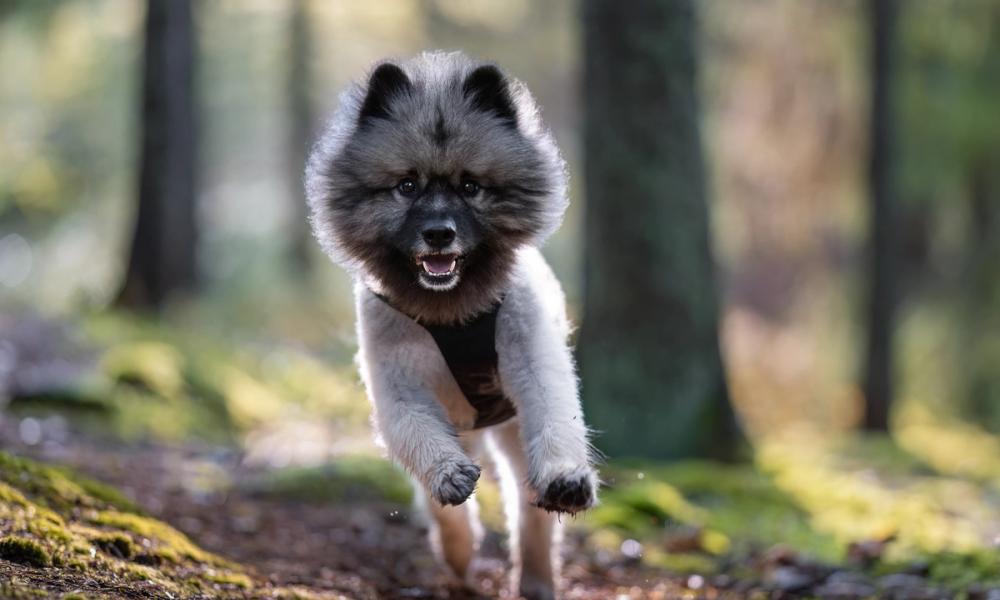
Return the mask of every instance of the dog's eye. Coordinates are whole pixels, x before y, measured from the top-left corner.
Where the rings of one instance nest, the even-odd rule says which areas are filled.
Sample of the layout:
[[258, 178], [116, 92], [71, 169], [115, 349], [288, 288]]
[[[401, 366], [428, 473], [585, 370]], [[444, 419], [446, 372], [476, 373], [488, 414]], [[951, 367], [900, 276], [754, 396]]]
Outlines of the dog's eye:
[[404, 196], [413, 196], [417, 191], [417, 184], [412, 178], [404, 178], [396, 186], [397, 191]]
[[461, 193], [465, 196], [470, 197], [475, 196], [479, 192], [480, 188], [479, 184], [473, 181], [469, 180], [464, 180], [461, 185]]

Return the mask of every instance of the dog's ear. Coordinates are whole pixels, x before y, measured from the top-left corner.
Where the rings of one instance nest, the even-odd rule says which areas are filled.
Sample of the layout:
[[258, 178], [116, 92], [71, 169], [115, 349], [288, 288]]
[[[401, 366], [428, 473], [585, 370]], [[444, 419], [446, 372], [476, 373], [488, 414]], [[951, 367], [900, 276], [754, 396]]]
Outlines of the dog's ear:
[[386, 119], [390, 117], [390, 107], [393, 100], [401, 96], [410, 94], [412, 90], [412, 83], [400, 67], [392, 63], [383, 63], [374, 70], [369, 79], [366, 96], [361, 109], [360, 116], [361, 121], [377, 118]]
[[471, 100], [473, 107], [478, 110], [495, 114], [513, 126], [517, 123], [516, 109], [509, 88], [507, 80], [497, 67], [493, 65], [484, 65], [477, 68], [466, 77], [463, 86], [463, 94]]

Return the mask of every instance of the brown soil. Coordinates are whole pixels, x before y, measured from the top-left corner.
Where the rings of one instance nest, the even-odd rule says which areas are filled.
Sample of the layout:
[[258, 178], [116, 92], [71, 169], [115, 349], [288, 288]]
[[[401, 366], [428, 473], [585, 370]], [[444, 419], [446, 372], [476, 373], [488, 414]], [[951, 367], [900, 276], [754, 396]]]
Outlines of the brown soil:
[[[122, 446], [77, 439], [33, 447], [21, 445], [13, 431], [0, 435], [4, 447], [16, 453], [46, 461], [68, 463], [88, 475], [117, 486], [155, 516], [185, 532], [201, 547], [246, 566], [260, 585], [253, 595], [268, 597], [268, 590], [293, 586], [308, 595], [365, 599], [440, 599], [510, 597], [505, 584], [508, 565], [501, 534], [488, 532], [481, 557], [475, 567], [476, 593], [455, 586], [431, 555], [419, 517], [410, 507], [383, 503], [327, 505], [263, 498], [230, 485], [216, 489], [213, 473], [241, 477], [238, 455], [218, 448], [179, 448], [156, 445]], [[566, 539], [565, 599], [604, 600], [618, 597], [639, 598], [673, 598], [693, 593], [683, 585], [683, 578], [648, 569], [623, 558], [603, 556], [587, 547], [579, 532]], [[79, 591], [119, 598], [159, 597], [149, 586], [53, 567], [41, 569], [0, 560], [0, 582], [13, 580], [28, 587], [48, 590], [51, 594]], [[710, 597], [742, 595], [704, 587], [698, 591]], [[223, 590], [226, 597], [248, 595], [235, 588]]]

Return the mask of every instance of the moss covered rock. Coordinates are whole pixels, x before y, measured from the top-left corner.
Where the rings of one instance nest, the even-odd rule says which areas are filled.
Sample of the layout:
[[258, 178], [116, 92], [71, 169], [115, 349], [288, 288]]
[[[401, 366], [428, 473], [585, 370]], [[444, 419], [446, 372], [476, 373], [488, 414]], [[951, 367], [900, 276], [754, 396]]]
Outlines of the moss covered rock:
[[178, 530], [146, 514], [115, 490], [67, 470], [0, 453], [0, 582], [0, 598], [115, 597], [207, 597], [220, 598], [281, 597], [287, 590], [256, 579], [245, 568], [202, 549]]
[[41, 544], [30, 538], [7, 536], [0, 539], [0, 558], [16, 563], [38, 567], [49, 567], [52, 561], [50, 555]]
[[[584, 517], [580, 524], [595, 531], [594, 542], [615, 551], [629, 538], [642, 543], [643, 561], [672, 571], [704, 573], [712, 571], [706, 558], [727, 566], [772, 547], [784, 547], [810, 560], [871, 570], [874, 576], [914, 570], [916, 564], [933, 584], [964, 592], [971, 584], [1000, 587], [1000, 560], [989, 524], [1000, 522], [1000, 505], [991, 486], [935, 472], [885, 438], [857, 436], [839, 439], [814, 435], [759, 442], [755, 464], [733, 465], [699, 461], [664, 463], [614, 463], [601, 470], [607, 484], [601, 495], [601, 504]], [[879, 549], [867, 557], [864, 548], [874, 545]]]

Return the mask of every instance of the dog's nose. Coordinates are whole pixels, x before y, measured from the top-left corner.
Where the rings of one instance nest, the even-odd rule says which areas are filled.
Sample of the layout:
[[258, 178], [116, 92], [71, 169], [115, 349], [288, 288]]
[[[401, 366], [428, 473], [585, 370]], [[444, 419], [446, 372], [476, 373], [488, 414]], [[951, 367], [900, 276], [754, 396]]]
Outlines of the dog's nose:
[[444, 224], [436, 224], [423, 230], [422, 235], [425, 242], [430, 246], [434, 248], [442, 248], [446, 247], [454, 241], [456, 234], [454, 227]]

